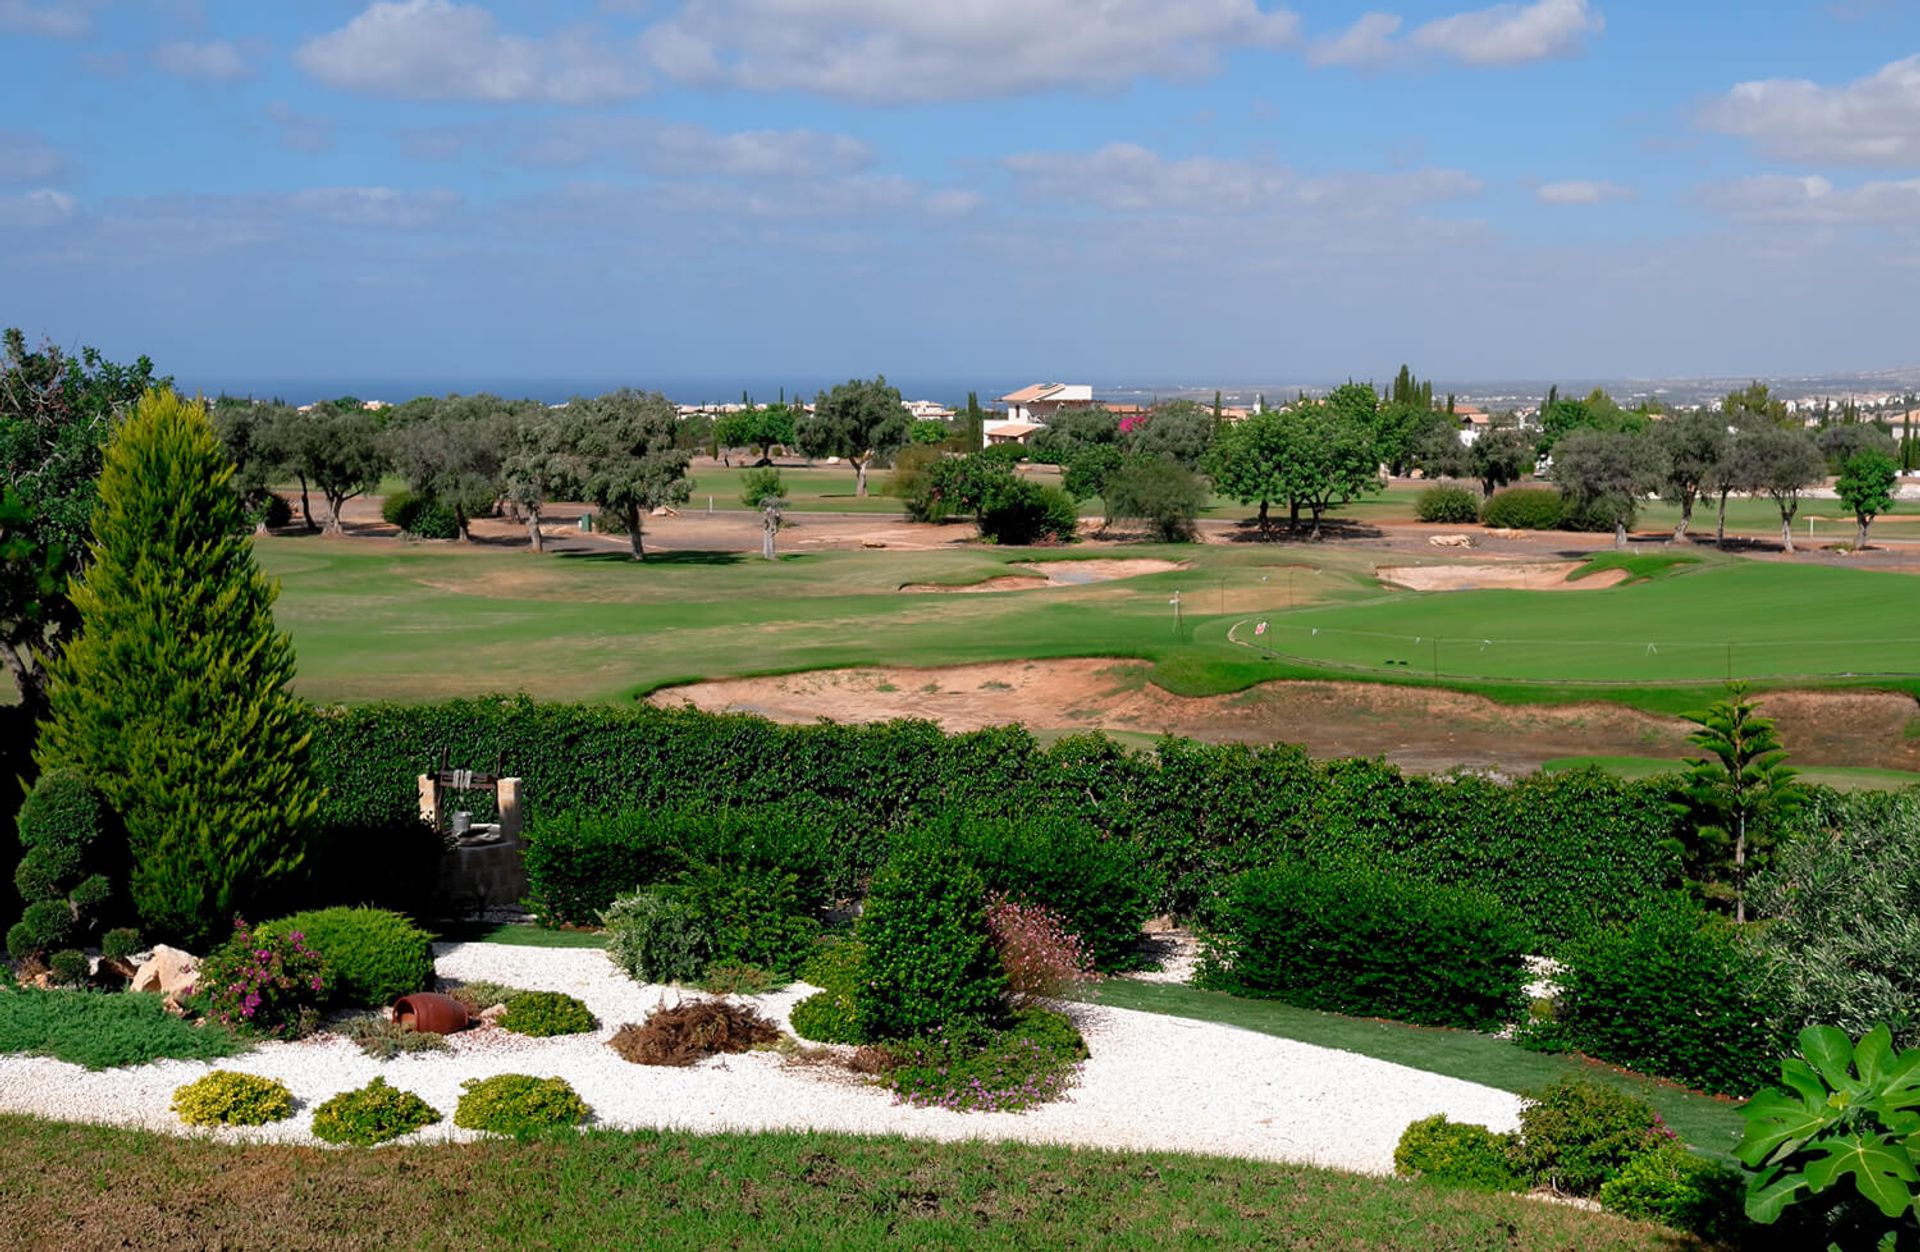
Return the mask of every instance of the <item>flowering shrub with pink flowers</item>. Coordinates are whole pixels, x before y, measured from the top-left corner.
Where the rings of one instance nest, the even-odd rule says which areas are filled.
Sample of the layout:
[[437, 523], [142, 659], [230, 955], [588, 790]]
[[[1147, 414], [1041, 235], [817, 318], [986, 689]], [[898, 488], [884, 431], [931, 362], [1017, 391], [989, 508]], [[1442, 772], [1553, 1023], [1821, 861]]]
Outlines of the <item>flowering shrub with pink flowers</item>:
[[1037, 998], [1061, 998], [1072, 994], [1079, 984], [1097, 979], [1090, 951], [1056, 910], [1017, 901], [1000, 892], [988, 896], [987, 921], [992, 941], [1002, 963], [1010, 996], [1018, 1004]]
[[200, 963], [193, 994], [202, 999], [205, 1015], [231, 1027], [281, 1039], [296, 1039], [312, 1032], [330, 992], [331, 977], [325, 961], [298, 930], [272, 935], [257, 933], [237, 918], [233, 936]]

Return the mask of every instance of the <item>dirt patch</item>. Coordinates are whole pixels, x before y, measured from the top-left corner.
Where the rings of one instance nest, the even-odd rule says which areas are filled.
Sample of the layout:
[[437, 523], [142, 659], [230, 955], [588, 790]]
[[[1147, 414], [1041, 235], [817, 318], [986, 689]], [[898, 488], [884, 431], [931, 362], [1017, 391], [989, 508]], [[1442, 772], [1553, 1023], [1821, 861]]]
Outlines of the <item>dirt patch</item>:
[[1625, 569], [1602, 570], [1577, 581], [1569, 581], [1569, 576], [1585, 563], [1577, 561], [1562, 562], [1393, 566], [1377, 567], [1376, 578], [1387, 585], [1418, 591], [1450, 591], [1496, 589], [1516, 589], [1550, 591], [1572, 591], [1605, 588], [1625, 581], [1629, 575]]
[[[809, 723], [822, 717], [856, 724], [917, 716], [957, 731], [1019, 722], [1039, 731], [1088, 730], [1180, 735], [1215, 742], [1296, 742], [1317, 756], [1383, 756], [1409, 769], [1436, 772], [1462, 767], [1521, 774], [1555, 758], [1592, 755], [1684, 758], [1691, 723], [1601, 702], [1514, 707], [1476, 695], [1383, 684], [1319, 681], [1275, 681], [1231, 695], [1192, 698], [1174, 695], [1148, 682], [1150, 664], [1127, 660], [1072, 659], [979, 664], [935, 669], [876, 667], [702, 683], [655, 692], [653, 704], [755, 713], [780, 722]], [[1920, 770], [1920, 742], [1903, 736], [1920, 707], [1910, 696], [1875, 692], [1783, 692], [1765, 696], [1762, 707], [1777, 720], [1798, 764], [1869, 765]]]
[[1003, 592], [1042, 589], [1052, 584], [1042, 577], [1026, 575], [1006, 575], [989, 578], [979, 582], [963, 584], [944, 584], [924, 583], [904, 584], [898, 589], [903, 592], [933, 594], [961, 594]]
[[1023, 563], [1013, 567], [1029, 573], [998, 575], [975, 583], [957, 584], [914, 583], [902, 585], [898, 590], [910, 593], [954, 594], [1004, 592], [1080, 586], [1184, 569], [1189, 567], [1186, 563], [1147, 558], [1117, 558]]

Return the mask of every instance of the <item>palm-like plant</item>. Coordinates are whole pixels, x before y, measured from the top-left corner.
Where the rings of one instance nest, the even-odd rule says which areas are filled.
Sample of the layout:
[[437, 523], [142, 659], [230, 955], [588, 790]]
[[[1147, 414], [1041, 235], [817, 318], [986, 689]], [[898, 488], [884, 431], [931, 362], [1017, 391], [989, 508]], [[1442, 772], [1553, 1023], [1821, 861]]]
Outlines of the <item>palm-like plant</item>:
[[1727, 697], [1688, 719], [1698, 726], [1688, 739], [1706, 755], [1690, 759], [1681, 786], [1681, 800], [1694, 824], [1700, 847], [1731, 848], [1730, 870], [1737, 922], [1746, 922], [1745, 887], [1755, 841], [1804, 802], [1807, 792], [1786, 760], [1787, 753], [1771, 719], [1760, 717], [1744, 683], [1731, 683]]

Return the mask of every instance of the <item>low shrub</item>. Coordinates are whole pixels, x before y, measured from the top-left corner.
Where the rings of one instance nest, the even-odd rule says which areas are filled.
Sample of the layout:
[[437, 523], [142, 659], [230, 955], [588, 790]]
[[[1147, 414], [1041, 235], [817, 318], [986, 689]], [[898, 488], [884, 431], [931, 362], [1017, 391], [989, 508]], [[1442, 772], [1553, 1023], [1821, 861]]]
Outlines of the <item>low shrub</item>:
[[436, 1033], [418, 1031], [393, 1020], [382, 1013], [368, 1013], [349, 1018], [330, 1029], [356, 1043], [364, 1055], [384, 1061], [399, 1055], [444, 1051], [448, 1048], [444, 1037]]
[[304, 935], [296, 930], [280, 936], [257, 935], [236, 918], [234, 936], [201, 960], [193, 992], [203, 1000], [207, 1015], [228, 1026], [283, 1039], [299, 1038], [312, 1032], [330, 995], [330, 974], [322, 957], [306, 944]]
[[865, 949], [859, 941], [837, 937], [824, 937], [817, 941], [798, 974], [799, 980], [826, 990], [851, 995], [863, 977]]
[[716, 1054], [745, 1052], [756, 1046], [772, 1044], [781, 1036], [777, 1027], [760, 1015], [757, 1009], [720, 1000], [698, 1000], [655, 1009], [642, 1024], [624, 1024], [609, 1043], [627, 1061], [646, 1065], [684, 1067]]
[[794, 1034], [803, 1039], [818, 1043], [859, 1044], [867, 1041], [860, 1027], [856, 1006], [851, 993], [835, 990], [822, 990], [798, 1002], [790, 1012], [789, 1019]]
[[384, 520], [416, 538], [433, 539], [452, 539], [458, 537], [458, 518], [452, 508], [428, 496], [402, 490], [384, 498], [381, 511]]
[[84, 952], [74, 949], [64, 949], [53, 953], [48, 960], [49, 980], [57, 986], [76, 987], [85, 985], [90, 979], [92, 971], [91, 961]]
[[900, 1103], [960, 1111], [1017, 1112], [1055, 1099], [1071, 1085], [1088, 1053], [1084, 1041], [1071, 1020], [1059, 1013], [1038, 1009], [1017, 1010], [1006, 1029], [996, 1029], [965, 1021], [886, 1048], [889, 1063], [883, 1080]]
[[760, 967], [740, 962], [718, 962], [709, 965], [695, 984], [701, 990], [714, 995], [735, 996], [757, 996], [766, 994], [785, 985], [788, 980]]
[[598, 1024], [592, 1013], [583, 1002], [565, 993], [542, 991], [526, 991], [513, 996], [506, 1001], [506, 1012], [497, 1020], [500, 1027], [511, 1032], [531, 1037], [547, 1037], [592, 1032]]
[[1426, 488], [1416, 497], [1415, 512], [1417, 520], [1426, 523], [1455, 525], [1476, 523], [1480, 520], [1481, 500], [1480, 494], [1454, 483], [1442, 483]]
[[382, 909], [338, 907], [295, 914], [260, 926], [256, 937], [275, 938], [299, 932], [328, 965], [331, 985], [330, 1006], [384, 1006], [405, 995], [430, 987], [433, 976], [432, 936], [400, 914]]
[[1029, 815], [1018, 819], [996, 820], [971, 817], [952, 819], [929, 828], [930, 837], [966, 851], [988, 888], [1016, 900], [1056, 910], [1080, 938], [1097, 969], [1110, 970], [1136, 969], [1143, 959], [1139, 950], [1142, 924], [1153, 914], [1161, 889], [1160, 878], [1132, 841], [1111, 837], [1085, 823], [1043, 815]]
[[1599, 1059], [1718, 1093], [1745, 1096], [1766, 1083], [1787, 1046], [1767, 1022], [1761, 961], [1731, 925], [1683, 904], [1655, 908], [1634, 924], [1603, 928], [1564, 951], [1552, 1019], [1532, 1024], [1519, 1038], [1532, 1046], [1573, 1049]]
[[1559, 529], [1577, 532], [1610, 533], [1619, 525], [1631, 529], [1637, 517], [1636, 502], [1627, 496], [1606, 495], [1575, 505], [1567, 504], [1558, 524]]
[[1517, 1135], [1497, 1134], [1484, 1126], [1452, 1122], [1443, 1113], [1410, 1123], [1402, 1135], [1394, 1152], [1395, 1171], [1405, 1176], [1448, 1185], [1490, 1191], [1523, 1191], [1525, 1185], [1514, 1167], [1519, 1145]]
[[861, 1033], [871, 1039], [903, 1039], [937, 1029], [958, 1030], [970, 1024], [989, 1025], [1002, 1013], [1005, 982], [987, 927], [984, 886], [977, 871], [942, 845], [926, 839], [904, 839], [875, 878], [856, 932], [865, 948], [865, 974], [853, 997]]
[[1022, 546], [1045, 542], [1069, 543], [1076, 537], [1078, 525], [1078, 506], [1070, 495], [1056, 487], [1043, 486], [1026, 479], [1012, 478], [996, 485], [983, 500], [976, 519], [980, 535], [991, 542], [1003, 545]]
[[819, 923], [806, 915], [795, 875], [770, 868], [700, 866], [682, 875], [677, 888], [696, 912], [709, 939], [710, 963], [754, 965], [777, 978], [790, 977], [804, 960], [819, 931]]
[[216, 1069], [202, 1078], [175, 1089], [170, 1106], [184, 1124], [199, 1126], [255, 1126], [286, 1119], [294, 1113], [294, 1101], [290, 1090], [281, 1082], [260, 1076]]
[[1530, 530], [1549, 530], [1559, 528], [1564, 514], [1564, 505], [1559, 491], [1546, 488], [1512, 488], [1498, 492], [1486, 500], [1480, 511], [1480, 522], [1490, 527]]
[[1021, 903], [999, 894], [990, 895], [987, 910], [988, 927], [1010, 992], [1016, 1003], [1038, 998], [1059, 998], [1072, 994], [1080, 985], [1096, 978], [1090, 957], [1078, 936], [1072, 933], [1058, 913], [1044, 907]]
[[469, 1079], [462, 1084], [463, 1092], [455, 1109], [454, 1124], [461, 1128], [518, 1137], [579, 1125], [591, 1116], [590, 1109], [566, 1081], [557, 1077], [541, 1078], [517, 1074], [504, 1074], [485, 1079]]
[[651, 983], [679, 983], [697, 980], [713, 956], [712, 943], [701, 908], [682, 893], [669, 888], [642, 891], [616, 899], [601, 917], [607, 936], [606, 952], [609, 960], [637, 981]]
[[358, 1146], [371, 1146], [398, 1138], [441, 1120], [441, 1115], [417, 1094], [388, 1086], [384, 1078], [376, 1076], [364, 1087], [334, 1096], [316, 1108], [312, 1125], [313, 1133], [324, 1142]]
[[1589, 1079], [1561, 1078], [1530, 1098], [1521, 1111], [1520, 1169], [1535, 1183], [1574, 1196], [1593, 1196], [1634, 1158], [1673, 1138], [1651, 1105], [1612, 1086]]
[[1732, 1238], [1746, 1225], [1742, 1211], [1743, 1179], [1739, 1173], [1689, 1153], [1676, 1141], [1668, 1140], [1633, 1157], [1597, 1191], [1602, 1208], [1633, 1220], [1653, 1222], [1716, 1241]]
[[0, 1053], [51, 1057], [94, 1070], [142, 1064], [161, 1059], [218, 1060], [247, 1050], [247, 1046], [225, 1027], [210, 1023], [196, 1025], [167, 1012], [157, 994], [28, 989], [0, 993]]
[[1208, 924], [1198, 984], [1257, 998], [1272, 998], [1310, 1009], [1398, 1019], [1426, 1025], [1488, 1030], [1514, 1019], [1526, 979], [1527, 930], [1490, 897], [1466, 889], [1436, 886], [1381, 873], [1284, 867], [1246, 872], [1235, 879]]
[[477, 1017], [483, 1012], [494, 1007], [503, 1007], [516, 997], [528, 993], [523, 989], [483, 980], [474, 980], [443, 988], [443, 993], [459, 1001], [467, 1010], [470, 1016]]
[[127, 963], [142, 949], [141, 933], [133, 927], [120, 927], [106, 931], [100, 939], [103, 958], [112, 962]]

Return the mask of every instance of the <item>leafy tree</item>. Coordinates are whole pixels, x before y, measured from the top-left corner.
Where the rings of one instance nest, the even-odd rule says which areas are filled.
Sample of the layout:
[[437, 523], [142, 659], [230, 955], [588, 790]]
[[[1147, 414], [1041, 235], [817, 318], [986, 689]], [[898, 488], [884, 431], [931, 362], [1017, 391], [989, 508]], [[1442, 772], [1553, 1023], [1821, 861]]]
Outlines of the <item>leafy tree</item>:
[[393, 464], [416, 493], [427, 496], [452, 511], [460, 540], [471, 542], [470, 520], [493, 513], [504, 492], [502, 471], [514, 432], [515, 407], [490, 393], [467, 396], [450, 396], [436, 403], [429, 417], [393, 429], [388, 439]]
[[913, 422], [909, 429], [909, 443], [920, 446], [938, 446], [947, 442], [953, 434], [951, 423], [937, 419], [921, 419]]
[[1033, 434], [1030, 447], [1032, 459], [1039, 463], [1069, 466], [1085, 448], [1100, 446], [1117, 446], [1120, 440], [1118, 417], [1103, 406], [1094, 405], [1085, 408], [1065, 409], [1055, 415], [1047, 425]]
[[1756, 381], [1745, 388], [1730, 393], [1722, 400], [1721, 413], [1727, 424], [1738, 429], [1755, 429], [1765, 426], [1785, 426], [1793, 420], [1784, 400], [1773, 395], [1766, 384]]
[[[288, 410], [280, 414], [274, 434], [278, 454], [302, 481], [303, 503], [308, 482], [319, 489], [328, 504], [327, 532], [342, 533], [342, 511], [347, 501], [376, 488], [390, 464], [388, 438], [377, 415], [355, 404], [344, 408], [337, 403], [318, 405], [305, 414]], [[431, 456], [453, 456], [452, 451], [432, 448]], [[466, 538], [464, 515], [460, 533]], [[429, 490], [416, 481], [415, 490]], [[418, 463], [412, 463], [411, 473], [419, 470]]]
[[233, 473], [203, 408], [168, 392], [153, 391], [116, 431], [104, 457], [88, 567], [72, 592], [81, 625], [64, 652], [50, 663], [49, 709], [35, 756], [43, 771], [72, 767], [91, 779], [124, 823], [132, 856], [131, 897], [144, 926], [156, 935], [198, 942], [218, 935], [235, 912], [299, 867], [319, 797], [306, 775], [305, 707], [287, 690], [295, 669], [291, 642], [273, 623], [274, 584], [255, 567], [247, 518], [229, 483]]
[[[1107, 481], [1128, 459], [1117, 444], [1091, 444], [1081, 448], [1066, 467], [1061, 486], [1077, 502], [1097, 497], [1105, 498]], [[1104, 523], [1112, 523], [1111, 507], [1104, 510]]]
[[1615, 433], [1640, 433], [1651, 423], [1645, 414], [1624, 410], [1603, 390], [1596, 388], [1584, 399], [1557, 398], [1557, 390], [1541, 414], [1541, 431], [1537, 447], [1541, 456], [1551, 455], [1561, 439], [1574, 431], [1584, 429]]
[[1687, 718], [1698, 726], [1688, 739], [1706, 755], [1690, 759], [1681, 786], [1681, 802], [1695, 829], [1695, 843], [1689, 850], [1690, 878], [1709, 883], [1724, 874], [1730, 882], [1737, 922], [1746, 922], [1746, 880], [1753, 865], [1763, 863], [1775, 833], [1806, 800], [1806, 791], [1786, 762], [1787, 754], [1771, 720], [1758, 715], [1743, 683], [1728, 684], [1728, 697]]
[[564, 445], [577, 464], [580, 483], [587, 500], [620, 516], [626, 527], [633, 559], [644, 560], [642, 518], [656, 508], [686, 502], [692, 486], [686, 477], [691, 454], [675, 446], [676, 411], [663, 395], [624, 389], [590, 399], [574, 398], [564, 410]]
[[1556, 442], [1553, 459], [1553, 475], [1566, 500], [1569, 516], [1611, 520], [1616, 548], [1624, 548], [1640, 496], [1656, 487], [1664, 474], [1659, 451], [1648, 439], [1620, 431], [1606, 431], [1592, 428], [1571, 430]]
[[868, 493], [867, 474], [874, 459], [900, 448], [908, 438], [910, 417], [897, 388], [888, 385], [883, 375], [870, 380], [850, 380], [817, 397], [813, 413], [798, 420], [797, 443], [808, 457], [839, 456], [849, 461], [856, 471], [856, 497], [865, 498]]
[[1373, 443], [1370, 421], [1350, 408], [1344, 411], [1330, 404], [1307, 401], [1282, 414], [1284, 437], [1288, 450], [1284, 474], [1292, 528], [1297, 530], [1299, 510], [1304, 506], [1312, 515], [1311, 539], [1320, 539], [1323, 514], [1329, 509], [1379, 489], [1379, 460]]
[[543, 406], [530, 406], [519, 413], [508, 430], [508, 447], [501, 466], [500, 479], [504, 495], [519, 509], [527, 525], [532, 551], [544, 553], [544, 536], [540, 526], [544, 504], [557, 496], [564, 498], [576, 489], [579, 478], [579, 464], [565, 442], [565, 428], [560, 418]]
[[[1263, 534], [1269, 530], [1269, 512], [1272, 502], [1296, 500], [1289, 474], [1297, 430], [1290, 414], [1263, 410], [1223, 430], [1208, 453], [1206, 467], [1217, 491], [1243, 505], [1258, 505], [1258, 525]], [[1297, 530], [1297, 509], [1292, 522]]]
[[764, 458], [774, 446], [792, 446], [796, 440], [796, 418], [793, 410], [782, 403], [748, 409], [724, 415], [713, 422], [712, 439], [722, 447], [741, 447], [758, 449]]
[[83, 570], [88, 557], [87, 539], [104, 447], [114, 417], [132, 406], [149, 387], [170, 387], [171, 379], [155, 379], [151, 361], [143, 356], [130, 366], [115, 365], [88, 347], [75, 359], [50, 346], [30, 352], [21, 331], [8, 328], [0, 338], [0, 527], [0, 653], [24, 706], [36, 712], [44, 709], [46, 686], [45, 656], [57, 652], [78, 621], [69, 596], [69, 582]]
[[1781, 537], [1785, 552], [1795, 552], [1791, 527], [1803, 490], [1821, 481], [1826, 472], [1825, 459], [1804, 431], [1770, 424], [1750, 428], [1742, 427], [1731, 443], [1726, 474], [1736, 489], [1764, 493], [1774, 500], [1781, 518]]
[[1535, 463], [1535, 445], [1525, 432], [1511, 424], [1492, 426], [1481, 433], [1466, 451], [1472, 475], [1480, 481], [1484, 497], [1490, 497], [1498, 489], [1518, 481]]
[[1899, 469], [1893, 458], [1880, 449], [1869, 449], [1856, 453], [1847, 459], [1835, 486], [1840, 499], [1855, 515], [1857, 523], [1856, 551], [1867, 548], [1870, 525], [1878, 514], [1892, 507]]
[[1841, 472], [1846, 462], [1858, 453], [1869, 451], [1879, 452], [1891, 459], [1897, 450], [1891, 436], [1880, 425], [1859, 421], [1825, 424], [1814, 433], [1814, 442], [1828, 462], [1829, 471], [1836, 474]]
[[1327, 409], [1357, 422], [1371, 431], [1378, 425], [1379, 399], [1372, 385], [1350, 381], [1330, 391], [1323, 402]]
[[264, 527], [266, 498], [275, 480], [288, 471], [280, 437], [282, 417], [287, 406], [222, 395], [212, 403], [211, 416], [226, 453], [236, 468], [234, 486]]
[[1142, 457], [1129, 460], [1108, 476], [1102, 494], [1111, 517], [1142, 521], [1162, 542], [1187, 542], [1196, 537], [1195, 518], [1207, 498], [1206, 482], [1173, 460], [1157, 457]]
[[1657, 489], [1664, 498], [1680, 507], [1680, 516], [1672, 536], [1675, 542], [1683, 541], [1690, 525], [1694, 506], [1701, 493], [1711, 485], [1727, 454], [1728, 436], [1724, 417], [1705, 411], [1696, 411], [1664, 420], [1652, 426], [1650, 434], [1663, 454], [1664, 469]]
[[778, 467], [760, 467], [746, 470], [742, 475], [740, 498], [744, 507], [757, 511], [764, 508], [769, 498], [784, 501], [788, 495], [788, 491]]
[[1144, 421], [1130, 430], [1126, 441], [1130, 451], [1146, 456], [1165, 457], [1188, 471], [1199, 469], [1214, 437], [1214, 423], [1210, 409], [1191, 400], [1175, 400], [1154, 408]]

